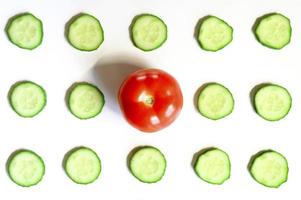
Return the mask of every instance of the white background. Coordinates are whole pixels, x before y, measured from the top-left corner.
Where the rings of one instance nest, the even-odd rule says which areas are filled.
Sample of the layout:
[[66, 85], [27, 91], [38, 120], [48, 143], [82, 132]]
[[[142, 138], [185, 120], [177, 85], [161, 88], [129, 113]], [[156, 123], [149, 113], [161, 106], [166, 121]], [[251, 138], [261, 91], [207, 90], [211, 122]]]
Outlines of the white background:
[[[8, 19], [18, 13], [27, 11], [31, 12], [43, 21], [45, 34], [42, 45], [33, 51], [20, 49], [10, 43], [4, 31], [0, 32], [0, 188], [0, 199], [29, 199], [33, 200], [76, 199], [126, 199], [139, 200], [162, 199], [274, 199], [300, 199], [301, 159], [300, 154], [301, 84], [300, 80], [301, 26], [300, 1], [296, 0], [185, 0], [67, 0], [1, 0], [0, 13], [0, 26], [3, 30]], [[123, 78], [138, 67], [154, 67], [161, 68], [172, 74], [179, 82], [182, 88], [184, 97], [184, 105], [181, 115], [171, 126], [162, 131], [152, 134], [141, 133], [128, 125], [121, 114], [116, 101], [116, 93]], [[293, 97], [293, 105], [288, 117], [278, 122], [267, 122], [256, 115], [251, 106], [249, 94], [252, 88], [263, 82], [271, 82], [279, 84], [287, 88]], [[270, 148], [278, 151], [287, 157], [290, 169], [289, 180], [278, 189], [270, 189], [260, 185], [251, 178], [247, 170], [247, 165], [251, 156], [261, 150]], [[157, 147], [165, 154], [167, 161], [167, 171], [161, 182], [151, 185], [140, 183], [129, 172], [126, 165], [126, 158], [129, 151], [139, 145], [152, 145]], [[105, 41], [98, 50], [90, 53], [78, 51], [69, 45], [64, 36], [64, 28], [66, 21], [80, 12], [86, 12], [98, 17], [105, 31]], [[76, 81], [86, 81], [94, 83], [103, 91], [106, 98], [106, 104], [102, 113], [94, 119], [83, 121], [79, 120], [69, 113], [64, 101], [65, 93], [69, 86]], [[196, 91], [202, 84], [214, 81], [221, 83], [231, 90], [235, 99], [235, 110], [229, 117], [219, 121], [211, 121], [201, 116], [195, 109], [193, 100]], [[67, 178], [62, 168], [62, 160], [65, 153], [72, 148], [80, 145], [84, 145], [92, 148], [98, 153], [102, 161], [102, 174], [95, 183], [85, 186], [75, 184]], [[46, 173], [41, 183], [35, 187], [23, 188], [16, 185], [8, 178], [5, 169], [6, 160], [11, 153], [20, 148], [27, 148], [35, 151], [44, 159], [46, 166]], [[168, 24], [169, 36], [167, 42], [159, 49], [152, 52], [143, 52], [133, 46], [130, 40], [128, 29], [133, 17], [144, 12], [152, 13], [161, 17]], [[232, 164], [231, 178], [221, 186], [210, 185], [202, 181], [195, 175], [191, 165], [193, 154], [201, 149], [211, 146], [219, 147], [229, 154]], [[262, 46], [256, 41], [251, 31], [252, 26], [257, 17], [276, 10], [290, 18], [293, 31], [291, 44], [279, 51], [272, 50]], [[35, 81], [43, 86], [48, 94], [47, 107], [34, 119], [25, 119], [16, 115], [9, 106], [7, 99], [7, 92], [12, 84], [23, 79]], [[196, 23], [202, 17], [209, 14], [215, 15], [227, 21], [234, 29], [234, 41], [224, 49], [216, 53], [202, 51], [193, 36]]]

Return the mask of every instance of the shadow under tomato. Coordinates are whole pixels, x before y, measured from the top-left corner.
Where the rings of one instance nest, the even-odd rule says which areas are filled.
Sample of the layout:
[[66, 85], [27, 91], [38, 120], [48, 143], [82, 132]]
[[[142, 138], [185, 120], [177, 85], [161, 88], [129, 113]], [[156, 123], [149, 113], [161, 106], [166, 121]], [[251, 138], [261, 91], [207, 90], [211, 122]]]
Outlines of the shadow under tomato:
[[115, 112], [120, 112], [118, 104], [118, 95], [119, 89], [121, 85], [128, 75], [129, 76], [132, 72], [145, 68], [142, 66], [146, 66], [144, 62], [136, 58], [136, 57], [120, 55], [116, 55], [109, 58], [104, 58], [99, 60], [94, 66], [92, 71], [94, 78], [100, 86], [101, 91], [104, 93], [105, 97], [106, 106], [107, 106]]

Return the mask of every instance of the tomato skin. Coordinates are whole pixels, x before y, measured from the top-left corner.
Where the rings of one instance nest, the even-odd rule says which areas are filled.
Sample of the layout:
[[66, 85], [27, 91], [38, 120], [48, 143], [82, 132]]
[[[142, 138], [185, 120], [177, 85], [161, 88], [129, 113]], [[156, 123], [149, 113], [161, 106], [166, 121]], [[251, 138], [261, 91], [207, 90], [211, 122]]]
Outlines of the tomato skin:
[[164, 71], [157, 69], [143, 69], [135, 72], [128, 76], [121, 86], [118, 95], [120, 107], [127, 121], [136, 128], [144, 132], [156, 132], [170, 125], [178, 116], [183, 106], [183, 96], [179, 85], [173, 77]]

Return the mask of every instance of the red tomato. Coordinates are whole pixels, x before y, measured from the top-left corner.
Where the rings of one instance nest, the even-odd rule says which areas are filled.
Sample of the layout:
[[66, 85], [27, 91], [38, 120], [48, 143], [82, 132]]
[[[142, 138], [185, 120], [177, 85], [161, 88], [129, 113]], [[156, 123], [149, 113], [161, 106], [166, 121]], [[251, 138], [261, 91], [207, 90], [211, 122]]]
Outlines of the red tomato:
[[154, 69], [142, 69], [131, 74], [122, 84], [119, 91], [119, 104], [127, 121], [133, 126], [138, 129], [145, 132], [153, 132], [161, 130], [171, 124], [177, 117], [182, 109], [183, 101], [182, 93], [178, 83], [172, 76], [162, 70]]

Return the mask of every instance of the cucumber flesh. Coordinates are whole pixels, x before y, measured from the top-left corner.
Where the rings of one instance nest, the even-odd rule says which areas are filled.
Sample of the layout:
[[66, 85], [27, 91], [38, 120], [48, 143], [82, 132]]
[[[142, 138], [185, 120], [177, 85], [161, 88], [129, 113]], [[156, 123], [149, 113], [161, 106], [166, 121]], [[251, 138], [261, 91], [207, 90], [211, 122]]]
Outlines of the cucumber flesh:
[[218, 184], [218, 185], [222, 184], [227, 180], [230, 178], [231, 168], [230, 160], [228, 156], [224, 151], [214, 148], [215, 149], [211, 149], [207, 150], [199, 155], [195, 164], [194, 168], [197, 175], [203, 180], [209, 183], [214, 184]]
[[150, 51], [159, 48], [166, 41], [167, 37], [167, 27], [165, 23], [158, 17], [153, 15], [147, 14], [143, 14], [136, 17], [135, 18], [131, 26], [131, 35], [134, 45], [138, 48], [144, 51]]
[[201, 91], [198, 98], [198, 109], [201, 114], [207, 118], [214, 120], [217, 120], [225, 117], [232, 113], [232, 112], [234, 108], [234, 101], [233, 97], [231, 93], [227, 88], [220, 84], [216, 83], [210, 83], [206, 85], [205, 85], [203, 89]]
[[165, 173], [166, 165], [166, 161], [164, 155], [157, 149], [153, 147], [141, 147], [131, 156], [129, 165], [131, 173], [139, 180], [142, 182], [147, 183], [153, 183], [157, 182], [161, 180]]
[[101, 162], [97, 154], [92, 150], [86, 147], [80, 147], [72, 150], [71, 151], [71, 152], [67, 154], [67, 157], [64, 166], [66, 173], [71, 180], [78, 184], [89, 184], [95, 181], [99, 176], [101, 172]]
[[33, 152], [28, 150], [20, 150], [12, 155], [9, 160], [8, 163], [8, 174], [12, 181], [21, 186], [25, 187], [29, 187], [38, 184], [42, 179], [44, 175], [45, 171], [45, 166], [43, 161], [40, 156]]
[[289, 92], [284, 88], [280, 86], [272, 84], [268, 84], [268, 85], [262, 87], [256, 92], [255, 97], [254, 104], [255, 102], [255, 109], [259, 116], [269, 121], [277, 121], [285, 117], [289, 112], [291, 107], [292, 101], [292, 99]]
[[253, 178], [259, 183], [267, 187], [277, 188], [281, 186], [283, 183], [287, 181], [288, 177], [288, 163], [285, 157], [279, 153], [271, 150], [261, 152], [252, 159], [250, 168], [250, 172]]
[[25, 13], [16, 16], [10, 19], [7, 25], [6, 31], [9, 39], [12, 43], [21, 48], [31, 50], [36, 48], [42, 43], [43, 37], [43, 26], [41, 20], [29, 13]]
[[96, 116], [101, 112], [103, 107], [105, 103], [105, 101], [103, 93], [95, 86], [89, 83], [82, 82], [80, 83], [76, 83], [75, 85], [71, 86], [71, 88], [68, 95], [68, 103], [69, 109], [73, 115], [80, 119], [88, 119], [92, 118]]
[[263, 45], [270, 48], [276, 49], [280, 49], [290, 43], [292, 28], [291, 30], [290, 20], [286, 17], [281, 14], [275, 13], [273, 14], [265, 15], [258, 20], [258, 23], [255, 29], [255, 34], [258, 41]]
[[233, 39], [233, 28], [223, 20], [218, 18], [219, 17], [212, 16], [208, 16], [204, 18], [203, 18], [200, 24], [198, 32], [198, 41], [202, 49], [209, 51], [213, 51], [214, 52], [222, 49], [228, 45]]
[[87, 14], [80, 14], [72, 19], [68, 27], [67, 36], [69, 43], [75, 48], [82, 51], [93, 51], [99, 48], [99, 46], [103, 43], [104, 39], [104, 35], [102, 27], [98, 19], [91, 15]]
[[28, 81], [23, 81], [17, 83], [13, 85], [9, 93], [9, 97], [10, 103], [14, 111], [20, 116], [28, 118], [36, 116], [36, 115], [42, 111], [46, 104], [46, 94], [44, 89], [39, 85], [35, 83]]

